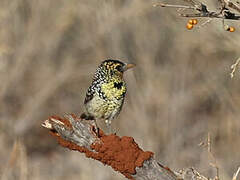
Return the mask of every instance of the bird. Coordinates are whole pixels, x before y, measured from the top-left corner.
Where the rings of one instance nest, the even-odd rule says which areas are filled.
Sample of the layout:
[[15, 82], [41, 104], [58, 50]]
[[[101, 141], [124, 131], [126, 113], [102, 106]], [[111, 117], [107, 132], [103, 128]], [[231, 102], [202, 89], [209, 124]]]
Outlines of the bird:
[[80, 117], [87, 120], [94, 120], [97, 131], [98, 131], [98, 127], [96, 121], [100, 119], [104, 120], [109, 132], [112, 132], [111, 126], [112, 120], [116, 118], [119, 114], [123, 106], [126, 92], [127, 91], [126, 84], [123, 77], [124, 72], [131, 68], [135, 67], [135, 64], [122, 62], [120, 60], [108, 59], [101, 62], [96, 71], [93, 77], [92, 83], [87, 90], [85, 99], [84, 104], [85, 109]]

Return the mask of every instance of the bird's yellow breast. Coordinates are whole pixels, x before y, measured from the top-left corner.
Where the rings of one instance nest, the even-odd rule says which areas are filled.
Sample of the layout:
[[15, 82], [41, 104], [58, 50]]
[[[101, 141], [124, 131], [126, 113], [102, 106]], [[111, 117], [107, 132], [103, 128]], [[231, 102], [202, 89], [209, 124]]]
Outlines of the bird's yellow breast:
[[113, 81], [106, 83], [102, 84], [101, 89], [104, 94], [107, 98], [107, 99], [111, 100], [115, 99], [119, 99], [123, 98], [126, 92], [126, 85], [124, 81]]

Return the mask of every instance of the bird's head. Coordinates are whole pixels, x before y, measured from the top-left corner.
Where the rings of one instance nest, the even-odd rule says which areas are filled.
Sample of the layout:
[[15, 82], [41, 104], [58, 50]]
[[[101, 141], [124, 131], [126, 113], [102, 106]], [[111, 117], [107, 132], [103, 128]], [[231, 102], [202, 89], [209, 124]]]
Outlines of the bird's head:
[[106, 73], [111, 77], [117, 76], [122, 77], [124, 72], [128, 70], [129, 69], [133, 68], [136, 65], [132, 63], [125, 63], [118, 60], [107, 59], [109, 60], [104, 60], [100, 65], [100, 67], [105, 69]]

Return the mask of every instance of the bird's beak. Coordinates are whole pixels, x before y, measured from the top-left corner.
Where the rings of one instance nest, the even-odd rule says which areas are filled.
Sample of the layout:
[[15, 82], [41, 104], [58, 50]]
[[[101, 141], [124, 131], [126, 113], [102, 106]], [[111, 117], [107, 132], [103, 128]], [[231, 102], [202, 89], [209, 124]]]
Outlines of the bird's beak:
[[135, 64], [131, 63], [125, 63], [125, 65], [123, 67], [123, 71], [127, 71], [127, 70], [132, 68], [136, 66]]

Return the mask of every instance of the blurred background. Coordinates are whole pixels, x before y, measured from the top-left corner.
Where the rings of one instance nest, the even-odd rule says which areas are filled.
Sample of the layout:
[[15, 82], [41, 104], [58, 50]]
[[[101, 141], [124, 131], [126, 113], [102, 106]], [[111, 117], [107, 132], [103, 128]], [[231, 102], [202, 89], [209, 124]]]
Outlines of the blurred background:
[[[238, 22], [226, 21], [230, 25], [235, 26], [237, 32], [231, 33], [223, 30], [221, 20], [215, 20], [200, 29], [186, 30], [186, 24], [189, 19], [180, 17], [175, 9], [160, 8], [151, 6], [158, 1], [134, 0], [44, 0], [0, 0], [0, 148], [0, 175], [1, 179], [61, 180], [65, 179], [80, 180], [121, 180], [125, 179], [122, 175], [96, 161], [87, 158], [82, 154], [62, 148], [57, 143], [40, 124], [51, 115], [62, 115], [66, 113], [75, 113], [79, 115], [82, 111], [85, 94], [95, 70], [102, 60], [109, 58], [136, 63], [137, 67], [125, 74], [128, 90], [125, 103], [121, 114], [113, 123], [113, 127], [119, 136], [132, 136], [143, 150], [154, 151], [156, 159], [163, 164], [175, 170], [193, 166], [200, 172], [209, 177], [214, 177], [216, 172], [209, 164], [212, 160], [209, 156], [206, 149], [198, 146], [200, 142], [205, 141], [209, 132], [212, 138], [212, 150], [220, 170], [220, 179], [230, 179], [240, 164], [240, 129], [239, 113], [240, 99], [240, 74], [237, 70], [234, 79], [230, 78], [230, 67], [240, 55], [239, 49], [240, 33]], [[211, 9], [216, 10], [218, 4], [214, 1], [206, 1]], [[183, 0], [173, 2], [183, 4]], [[199, 19], [202, 24], [207, 19]]]

